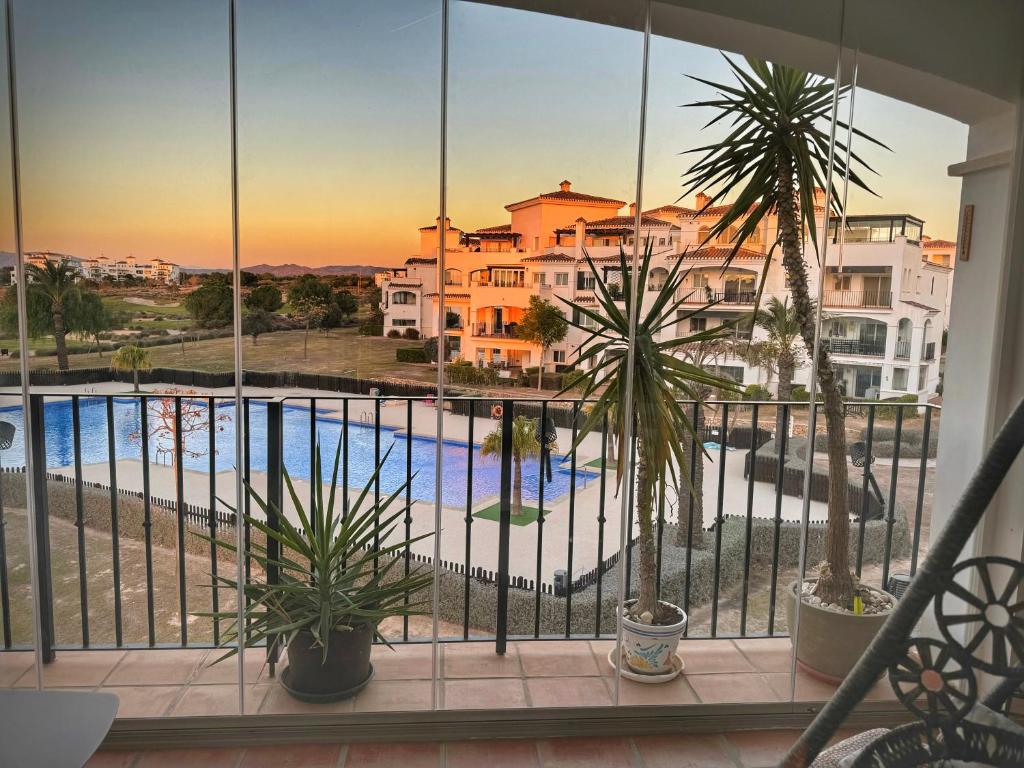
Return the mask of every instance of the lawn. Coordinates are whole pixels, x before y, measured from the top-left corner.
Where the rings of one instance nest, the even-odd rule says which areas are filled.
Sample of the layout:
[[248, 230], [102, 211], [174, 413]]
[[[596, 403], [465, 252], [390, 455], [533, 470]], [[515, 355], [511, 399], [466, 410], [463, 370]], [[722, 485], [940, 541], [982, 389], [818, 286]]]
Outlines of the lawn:
[[[248, 370], [267, 371], [296, 371], [367, 378], [391, 377], [427, 383], [436, 382], [436, 370], [432, 365], [396, 363], [395, 350], [404, 347], [420, 347], [421, 343], [407, 340], [360, 336], [355, 328], [333, 330], [328, 336], [315, 331], [309, 333], [308, 358], [303, 357], [303, 330], [283, 331], [260, 336], [255, 345], [250, 337], [243, 337], [243, 367]], [[233, 339], [228, 337], [186, 343], [183, 355], [180, 343], [149, 348], [152, 365], [156, 367], [184, 368], [216, 372], [227, 372], [233, 370]], [[106, 366], [107, 356], [101, 364], [95, 354], [76, 354], [69, 357], [71, 368]], [[55, 357], [33, 357], [31, 363], [34, 368], [56, 368]], [[17, 368], [17, 360], [0, 361], [0, 370]]]
[[[521, 515], [512, 514], [510, 520], [513, 525], [522, 526], [528, 525], [537, 521], [539, 514], [538, 508], [522, 505]], [[474, 513], [472, 517], [494, 521], [500, 521], [500, 503], [495, 503]], [[550, 510], [545, 512], [545, 518], [550, 514]]]
[[127, 314], [132, 317], [148, 316], [153, 317], [157, 316], [174, 317], [185, 319], [189, 316], [187, 311], [180, 301], [166, 304], [146, 305], [129, 302], [119, 296], [104, 295], [102, 299], [104, 304], [111, 313]]

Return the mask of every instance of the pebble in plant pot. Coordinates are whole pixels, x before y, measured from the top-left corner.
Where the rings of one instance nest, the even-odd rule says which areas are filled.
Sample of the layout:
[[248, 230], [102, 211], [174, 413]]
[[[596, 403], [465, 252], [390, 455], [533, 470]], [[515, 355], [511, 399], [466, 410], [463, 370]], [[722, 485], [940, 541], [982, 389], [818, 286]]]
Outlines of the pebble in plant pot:
[[[415, 570], [407, 574], [394, 568], [406, 546], [431, 534], [374, 549], [374, 541], [389, 542], [407, 509], [403, 506], [392, 512], [391, 505], [404, 491], [404, 484], [379, 502], [366, 502], [391, 449], [386, 454], [345, 516], [336, 514], [335, 505], [341, 443], [338, 442], [329, 496], [316, 495], [308, 515], [283, 466], [281, 470], [300, 524], [296, 526], [246, 484], [249, 494], [265, 517], [243, 516], [248, 524], [278, 546], [280, 555], [271, 556], [266, 545], [253, 541], [247, 554], [265, 575], [276, 564], [279, 578], [273, 583], [257, 580], [245, 584], [247, 644], [276, 644], [287, 648], [288, 665], [279, 676], [283, 686], [293, 696], [307, 702], [330, 702], [350, 697], [367, 685], [372, 677], [371, 648], [374, 637], [387, 644], [377, 627], [384, 618], [428, 613], [424, 596], [432, 583], [432, 572]], [[221, 646], [232, 647], [238, 642], [234, 611], [197, 614], [225, 622], [232, 628], [221, 635]], [[317, 488], [323, 485], [320, 445], [316, 445], [313, 482]], [[236, 591], [237, 583], [218, 575], [212, 588]], [[265, 523], [277, 515], [278, 528], [271, 528]], [[227, 541], [217, 540], [216, 545], [231, 548]], [[238, 651], [235, 646], [222, 659]]]

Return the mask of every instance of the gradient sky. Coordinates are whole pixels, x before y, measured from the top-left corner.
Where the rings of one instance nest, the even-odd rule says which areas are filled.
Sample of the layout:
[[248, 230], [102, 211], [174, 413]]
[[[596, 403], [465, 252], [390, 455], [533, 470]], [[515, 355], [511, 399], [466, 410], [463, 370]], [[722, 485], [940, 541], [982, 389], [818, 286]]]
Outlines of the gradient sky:
[[[161, 257], [194, 267], [230, 264], [229, 114], [226, 4], [212, 0], [89, 0], [17, 0], [15, 21], [26, 249], [53, 249], [78, 255]], [[432, 222], [438, 211], [440, 92], [440, 1], [240, 0], [238, 18], [239, 167], [243, 265], [266, 262], [394, 264], [418, 248], [418, 227]], [[509, 221], [502, 205], [553, 189], [567, 177], [575, 189], [630, 201], [635, 195], [642, 38], [639, 32], [460, 2], [451, 7], [448, 120], [448, 211], [456, 225], [468, 229]], [[850, 212], [909, 212], [926, 220], [925, 233], [951, 238], [955, 230], [960, 181], [946, 177], [946, 165], [964, 158], [967, 127], [941, 116], [861, 90], [857, 98], [856, 124], [889, 144], [893, 152], [867, 152], [880, 174], [873, 182], [881, 200], [851, 193]], [[644, 206], [675, 202], [687, 158], [678, 152], [714, 137], [699, 132], [708, 114], [678, 106], [707, 94], [706, 88], [685, 78], [686, 73], [727, 81], [727, 67], [718, 51], [655, 36], [652, 40]], [[10, 200], [0, 196], [0, 247], [10, 250]]]

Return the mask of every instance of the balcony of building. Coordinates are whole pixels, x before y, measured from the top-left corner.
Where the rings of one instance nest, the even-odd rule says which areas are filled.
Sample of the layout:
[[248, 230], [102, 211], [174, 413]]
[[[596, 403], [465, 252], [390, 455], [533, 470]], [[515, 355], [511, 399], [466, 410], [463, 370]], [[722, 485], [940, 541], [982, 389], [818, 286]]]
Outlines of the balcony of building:
[[[689, 276], [677, 290], [676, 298], [688, 305], [722, 305], [728, 307], [753, 307], [757, 296], [757, 272], [730, 267], [723, 276], [721, 268], [703, 268], [693, 270]], [[659, 280], [665, 277], [653, 275], [653, 270], [648, 286], [648, 290], [656, 290]]]

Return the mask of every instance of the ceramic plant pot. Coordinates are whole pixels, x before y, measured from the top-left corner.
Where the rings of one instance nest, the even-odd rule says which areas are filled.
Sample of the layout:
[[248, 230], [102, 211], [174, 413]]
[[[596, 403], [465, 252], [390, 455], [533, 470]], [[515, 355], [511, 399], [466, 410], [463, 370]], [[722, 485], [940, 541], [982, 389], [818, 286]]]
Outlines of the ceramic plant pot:
[[[622, 615], [623, 654], [630, 671], [644, 675], [664, 675], [673, 671], [673, 662], [680, 639], [687, 625], [687, 617], [684, 611], [676, 606], [662, 601], [661, 605], [669, 609], [677, 615], [678, 621], [668, 625], [660, 625], [646, 624], [632, 620], [626, 615]], [[635, 601], [626, 602], [627, 609]]]

